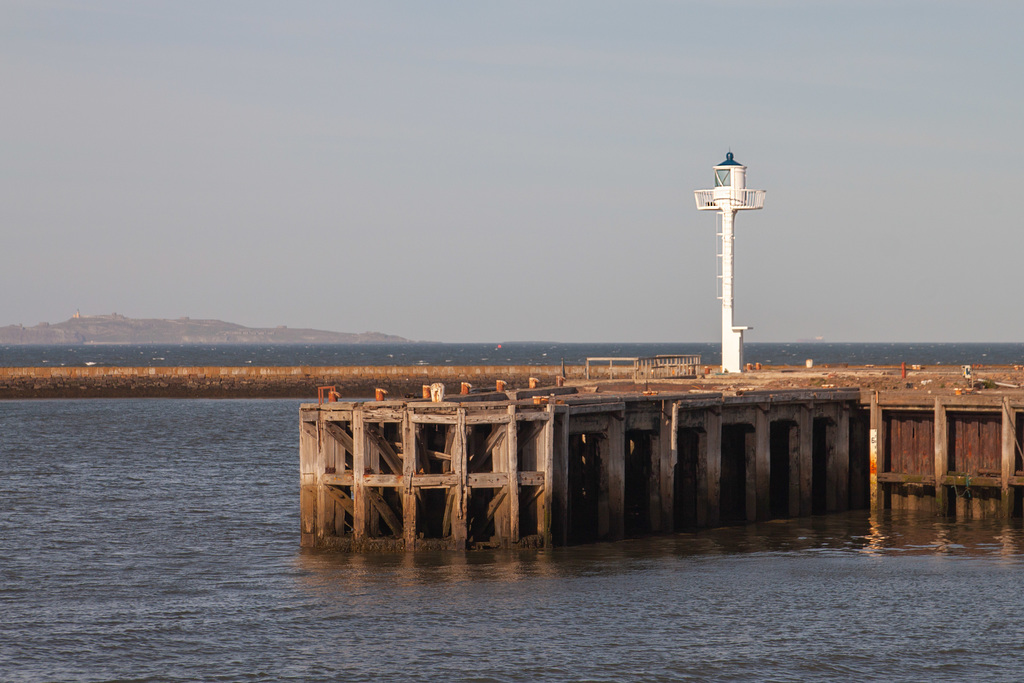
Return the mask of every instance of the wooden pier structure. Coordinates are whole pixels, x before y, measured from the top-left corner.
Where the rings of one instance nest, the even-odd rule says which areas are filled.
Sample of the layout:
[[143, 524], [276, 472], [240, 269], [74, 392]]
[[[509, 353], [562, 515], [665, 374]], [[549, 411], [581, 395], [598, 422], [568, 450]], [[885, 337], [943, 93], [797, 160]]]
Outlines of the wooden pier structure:
[[1004, 391], [969, 395], [932, 395], [922, 392], [884, 392], [867, 394], [862, 401], [870, 410], [871, 499], [873, 510], [898, 509], [922, 510], [960, 518], [1021, 517], [1024, 494], [1024, 463], [1022, 459], [1024, 391]]
[[304, 403], [300, 409], [301, 544], [306, 547], [351, 550], [403, 550], [565, 545], [867, 507], [871, 499], [869, 466], [868, 417], [858, 389], [755, 391], [733, 396], [716, 393], [584, 393], [568, 386], [451, 396], [438, 401], [417, 400]]

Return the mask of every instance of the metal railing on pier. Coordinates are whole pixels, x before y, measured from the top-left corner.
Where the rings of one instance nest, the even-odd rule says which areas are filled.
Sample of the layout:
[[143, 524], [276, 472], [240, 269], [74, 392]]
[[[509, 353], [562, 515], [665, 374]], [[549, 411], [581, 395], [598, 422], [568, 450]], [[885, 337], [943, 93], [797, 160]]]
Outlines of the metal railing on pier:
[[653, 379], [678, 378], [693, 378], [698, 376], [701, 363], [701, 355], [658, 355], [650, 357], [587, 357], [585, 363], [585, 379], [601, 379], [630, 378], [635, 382]]

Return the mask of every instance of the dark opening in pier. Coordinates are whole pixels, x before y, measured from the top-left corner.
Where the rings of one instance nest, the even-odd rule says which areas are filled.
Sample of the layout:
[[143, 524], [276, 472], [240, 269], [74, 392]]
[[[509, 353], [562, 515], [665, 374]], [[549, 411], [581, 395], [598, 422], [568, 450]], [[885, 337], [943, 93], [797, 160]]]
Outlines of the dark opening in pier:
[[497, 546], [501, 544], [504, 533], [509, 511], [509, 503], [505, 489], [481, 488], [472, 488], [470, 492], [468, 504], [468, 543], [475, 547], [482, 547]]
[[724, 522], [747, 521], [747, 468], [748, 452], [753, 449], [754, 427], [748, 424], [730, 424], [722, 426], [721, 445], [720, 520]]
[[368, 536], [372, 538], [377, 537], [391, 537], [400, 538], [402, 534], [402, 493], [394, 487], [365, 487], [365, 493], [370, 503], [370, 509], [368, 529]]
[[417, 500], [417, 512], [416, 516], [417, 528], [417, 533], [426, 539], [439, 539], [451, 535], [451, 508], [453, 496], [446, 487], [436, 489], [421, 489], [416, 492]]
[[543, 491], [543, 486], [521, 486], [519, 493], [519, 533], [521, 539], [538, 533], [539, 527], [539, 504]]
[[466, 445], [467, 473], [508, 472], [508, 466], [506, 449], [502, 448], [507, 434], [505, 424], [486, 425], [488, 424], [468, 426], [467, 430]]
[[454, 425], [429, 424], [416, 425], [417, 461], [414, 468], [415, 472], [423, 474], [443, 474], [451, 471], [451, 455], [456, 429]]
[[784, 518], [789, 516], [790, 510], [789, 506], [790, 500], [791, 453], [794, 445], [791, 441], [797, 441], [796, 423], [792, 421], [777, 421], [770, 424], [770, 485], [769, 489], [770, 517], [775, 518]]
[[[1024, 418], [1024, 413], [1016, 412], [1015, 426], [1014, 465], [1012, 474], [1019, 476], [1024, 475]], [[1019, 487], [1014, 490], [1021, 491]]]
[[569, 543], [582, 543], [596, 540], [599, 536], [598, 528], [600, 476], [600, 455], [599, 443], [601, 438], [600, 434], [573, 434], [568, 439], [568, 495]]
[[625, 489], [624, 510], [625, 514], [624, 529], [627, 536], [645, 535], [651, 532], [650, 519], [652, 463], [652, 440], [650, 432], [636, 430], [627, 432], [625, 436], [626, 453], [625, 464]]

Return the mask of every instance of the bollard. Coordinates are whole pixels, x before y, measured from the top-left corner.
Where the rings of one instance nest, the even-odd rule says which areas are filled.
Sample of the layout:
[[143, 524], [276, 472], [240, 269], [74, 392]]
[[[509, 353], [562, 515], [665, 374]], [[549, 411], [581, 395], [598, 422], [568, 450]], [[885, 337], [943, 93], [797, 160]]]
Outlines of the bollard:
[[901, 366], [901, 377], [906, 380], [907, 374], [907, 370], [906, 363], [902, 361]]
[[563, 376], [559, 376], [557, 377], [556, 378], [556, 387], [563, 387], [565, 383], [565, 377]]
[[460, 393], [462, 395], [468, 395], [471, 393], [472, 385], [467, 382], [461, 382]]
[[385, 389], [381, 388], [375, 388], [375, 401], [385, 401], [385, 396], [389, 393]]
[[813, 367], [814, 363], [813, 359], [806, 359], [805, 363], [805, 367], [809, 369]]
[[422, 385], [422, 399], [431, 399], [431, 385]]
[[530, 389], [534, 389], [538, 387], [539, 385], [539, 381], [538, 379], [534, 377], [530, 377], [528, 380], [528, 386]]
[[496, 391], [499, 392], [504, 392], [506, 387], [506, 382], [503, 380], [496, 380]]
[[443, 402], [445, 391], [444, 383], [434, 383], [430, 385], [430, 398], [432, 402]]

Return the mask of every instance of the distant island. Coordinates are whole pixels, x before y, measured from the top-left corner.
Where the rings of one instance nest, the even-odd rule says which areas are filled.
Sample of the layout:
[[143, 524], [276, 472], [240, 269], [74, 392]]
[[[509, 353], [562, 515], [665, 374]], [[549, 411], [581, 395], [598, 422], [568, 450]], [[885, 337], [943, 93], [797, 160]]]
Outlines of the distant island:
[[107, 344], [301, 344], [368, 343], [398, 343], [410, 341], [402, 337], [375, 332], [343, 333], [309, 329], [295, 329], [282, 326], [271, 328], [253, 328], [217, 320], [194, 320], [187, 317], [175, 319], [134, 319], [118, 314], [88, 316], [77, 313], [70, 320], [54, 324], [42, 323], [35, 326], [11, 325], [0, 328], [0, 345]]

